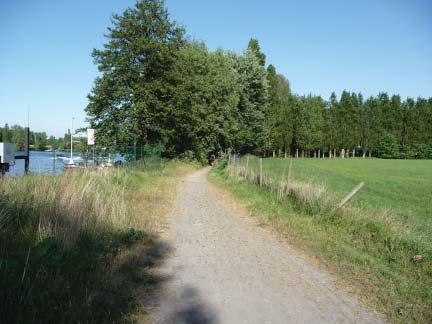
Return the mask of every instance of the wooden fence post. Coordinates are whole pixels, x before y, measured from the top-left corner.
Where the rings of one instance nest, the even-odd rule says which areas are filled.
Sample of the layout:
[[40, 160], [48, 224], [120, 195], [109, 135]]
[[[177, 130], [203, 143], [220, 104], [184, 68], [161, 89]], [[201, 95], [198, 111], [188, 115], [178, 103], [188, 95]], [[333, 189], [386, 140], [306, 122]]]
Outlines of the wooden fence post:
[[292, 158], [290, 158], [290, 160], [288, 170], [287, 186], [287, 188], [286, 189], [289, 194], [290, 183], [291, 181], [292, 162]]
[[246, 160], [246, 165], [245, 176], [246, 180], [248, 178], [249, 168], [249, 155], [247, 155]]
[[260, 167], [259, 178], [259, 185], [262, 186], [263, 180], [263, 165], [262, 158], [260, 158], [259, 167]]
[[363, 187], [365, 183], [363, 182], [362, 182], [354, 188], [338, 205], [337, 207], [340, 208], [344, 206], [359, 190]]

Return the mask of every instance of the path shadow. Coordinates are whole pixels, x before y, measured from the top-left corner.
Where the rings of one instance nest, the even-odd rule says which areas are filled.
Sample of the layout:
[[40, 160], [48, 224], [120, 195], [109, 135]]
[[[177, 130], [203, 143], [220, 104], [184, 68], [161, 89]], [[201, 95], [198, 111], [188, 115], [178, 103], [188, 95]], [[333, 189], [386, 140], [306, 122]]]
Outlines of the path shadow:
[[164, 317], [156, 322], [158, 323], [167, 324], [216, 324], [220, 323], [216, 312], [203, 298], [198, 290], [190, 286], [182, 287], [178, 295], [178, 300], [165, 307], [169, 310], [161, 310], [167, 312], [161, 316]]
[[153, 239], [137, 243], [130, 247], [120, 255], [112, 271], [106, 277], [103, 284], [94, 299], [93, 308], [99, 312], [102, 308], [106, 311], [102, 316], [92, 319], [99, 323], [126, 323], [135, 322], [145, 316], [157, 307], [159, 293], [163, 285], [167, 282], [171, 280], [171, 277], [159, 275], [157, 270], [164, 263], [172, 248], [168, 243], [157, 239]]

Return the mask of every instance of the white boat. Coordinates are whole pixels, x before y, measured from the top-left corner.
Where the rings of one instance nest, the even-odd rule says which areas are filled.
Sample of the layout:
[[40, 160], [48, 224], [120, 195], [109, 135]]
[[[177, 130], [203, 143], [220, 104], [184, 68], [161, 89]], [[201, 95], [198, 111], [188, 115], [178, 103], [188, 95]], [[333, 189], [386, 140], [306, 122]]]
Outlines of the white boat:
[[74, 130], [73, 126], [74, 116], [72, 119], [71, 138], [71, 143], [70, 141], [71, 146], [70, 153], [70, 157], [68, 158], [63, 156], [57, 157], [61, 160], [63, 160], [65, 169], [66, 168], [77, 168], [81, 167], [80, 164], [83, 160], [84, 159], [78, 156], [77, 157], [73, 157], [73, 130]]

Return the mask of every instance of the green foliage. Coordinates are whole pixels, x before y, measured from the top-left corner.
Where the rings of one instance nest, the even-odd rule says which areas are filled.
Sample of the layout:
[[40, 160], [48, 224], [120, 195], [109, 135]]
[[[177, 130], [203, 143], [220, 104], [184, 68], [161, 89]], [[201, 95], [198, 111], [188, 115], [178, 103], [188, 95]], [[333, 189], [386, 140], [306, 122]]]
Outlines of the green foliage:
[[238, 103], [237, 107], [238, 113], [238, 130], [236, 134], [235, 143], [233, 147], [237, 152], [244, 153], [263, 153], [268, 130], [265, 126], [265, 120], [268, 107], [267, 81], [265, 68], [260, 65], [258, 58], [252, 50], [247, 49], [243, 56], [233, 55], [234, 67], [238, 74], [238, 82], [240, 86]]
[[[65, 134], [64, 138], [56, 138], [53, 136], [48, 137], [45, 132], [38, 132], [30, 130], [29, 143], [31, 150], [42, 151], [50, 149], [53, 150], [57, 149], [62, 150], [66, 150], [70, 149], [70, 133]], [[16, 150], [19, 151], [24, 151], [24, 128], [18, 125], [14, 125], [10, 127], [6, 123], [4, 127], [0, 127], [0, 142], [9, 142], [15, 144]], [[84, 151], [86, 148], [86, 138], [80, 137], [73, 137], [76, 142], [74, 145], [78, 151]]]
[[152, 0], [138, 1], [135, 7], [126, 10], [121, 16], [115, 15], [113, 19], [113, 27], [109, 29], [108, 41], [103, 50], [94, 50], [93, 57], [102, 75], [96, 79], [86, 110], [92, 127], [97, 129], [99, 142], [103, 144], [122, 143], [131, 145], [135, 141], [140, 143], [159, 142], [163, 143], [163, 154], [168, 157], [192, 155], [195, 160], [206, 161], [209, 155], [231, 148], [241, 151], [259, 152], [263, 150], [265, 134], [264, 122], [267, 106], [267, 88], [266, 73], [263, 64], [264, 55], [260, 52], [258, 42], [253, 40], [243, 56], [219, 50], [211, 53], [202, 43], [187, 41], [184, 37], [184, 30], [171, 21], [162, 1]]
[[113, 24], [107, 35], [108, 41], [102, 50], [93, 50], [93, 57], [102, 75], [96, 79], [92, 93], [88, 96], [89, 104], [86, 109], [91, 125], [98, 130], [100, 144], [125, 143], [131, 144], [135, 139], [141, 143], [161, 141], [167, 143], [171, 130], [168, 126], [172, 120], [173, 91], [177, 85], [174, 70], [181, 49], [185, 47], [184, 30], [171, 21], [162, 1], [156, 0], [143, 0], [137, 2], [133, 8], [126, 9], [122, 15], [113, 15]]
[[259, 64], [263, 67], [265, 66], [266, 55], [262, 52], [258, 41], [257, 39], [251, 38], [248, 44], [248, 50], [252, 52], [257, 59]]
[[381, 139], [378, 142], [375, 148], [376, 154], [376, 156], [380, 158], [391, 159], [396, 159], [400, 157], [399, 146], [396, 137], [389, 133], [383, 135]]

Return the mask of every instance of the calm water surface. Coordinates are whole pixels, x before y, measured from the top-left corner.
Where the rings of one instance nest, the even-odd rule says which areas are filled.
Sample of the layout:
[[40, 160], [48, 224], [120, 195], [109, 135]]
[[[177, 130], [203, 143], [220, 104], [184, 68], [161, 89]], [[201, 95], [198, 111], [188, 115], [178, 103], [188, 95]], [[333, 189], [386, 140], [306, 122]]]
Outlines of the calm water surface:
[[[62, 160], [54, 160], [54, 152], [42, 152], [30, 151], [30, 172], [35, 173], [40, 173], [51, 174], [55, 173], [57, 174], [63, 172], [64, 165]], [[9, 175], [12, 176], [22, 175], [24, 172], [24, 160], [16, 160], [15, 166], [11, 166], [10, 169]], [[60, 154], [64, 154], [66, 157], [69, 154], [65, 152], [61, 152]]]

